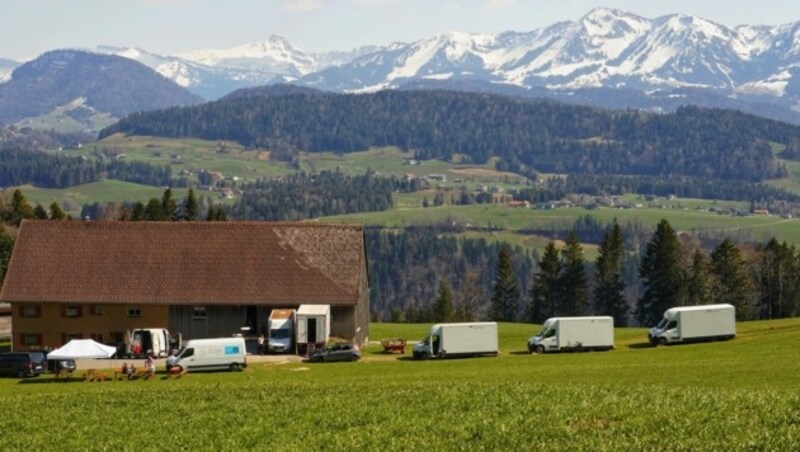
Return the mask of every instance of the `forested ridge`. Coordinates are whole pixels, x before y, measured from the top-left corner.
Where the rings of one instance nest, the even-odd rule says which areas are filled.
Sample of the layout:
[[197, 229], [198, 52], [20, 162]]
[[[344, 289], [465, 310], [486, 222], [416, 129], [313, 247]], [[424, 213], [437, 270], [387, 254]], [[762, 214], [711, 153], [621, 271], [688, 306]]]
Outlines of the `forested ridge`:
[[683, 175], [707, 178], [754, 181], [785, 175], [787, 170], [776, 163], [769, 142], [787, 144], [800, 142], [800, 127], [728, 110], [683, 107], [671, 114], [649, 114], [635, 111], [613, 112], [593, 108], [483, 94], [441, 91], [412, 92], [400, 91], [384, 91], [372, 94], [350, 95], [325, 93], [237, 96], [193, 107], [168, 109], [131, 115], [101, 132], [102, 137], [115, 133], [177, 137], [194, 137], [212, 140], [233, 140], [246, 146], [267, 148], [276, 152], [329, 151], [345, 153], [365, 150], [372, 146], [395, 146], [414, 151], [419, 159], [448, 159], [458, 152], [474, 163], [484, 163], [491, 157], [500, 157], [498, 168], [522, 173], [533, 171], [594, 174]]

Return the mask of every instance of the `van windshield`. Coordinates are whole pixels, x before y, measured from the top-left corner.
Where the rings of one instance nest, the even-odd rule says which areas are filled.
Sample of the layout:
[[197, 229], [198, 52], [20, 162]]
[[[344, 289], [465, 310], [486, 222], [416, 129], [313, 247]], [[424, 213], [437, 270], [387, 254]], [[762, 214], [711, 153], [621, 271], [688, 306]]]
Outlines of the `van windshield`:
[[290, 336], [290, 331], [287, 329], [272, 329], [274, 330], [270, 330], [270, 338], [273, 339], [288, 339]]
[[658, 324], [656, 327], [658, 329], [665, 329], [663, 328], [667, 325], [668, 321], [666, 318], [663, 318]]
[[544, 337], [545, 333], [547, 332], [548, 328], [549, 327], [545, 326], [534, 336], [537, 337]]

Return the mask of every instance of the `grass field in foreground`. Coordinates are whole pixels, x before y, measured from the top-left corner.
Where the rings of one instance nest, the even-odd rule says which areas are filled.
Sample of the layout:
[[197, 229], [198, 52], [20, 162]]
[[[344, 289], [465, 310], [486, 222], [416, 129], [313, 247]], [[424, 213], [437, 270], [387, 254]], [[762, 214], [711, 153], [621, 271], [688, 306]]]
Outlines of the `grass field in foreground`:
[[[375, 346], [368, 347], [362, 362], [333, 364], [253, 364], [241, 373], [191, 374], [185, 379], [91, 383], [50, 383], [46, 377], [26, 380], [0, 379], [0, 450], [144, 449], [415, 450], [491, 449], [514, 450], [682, 450], [796, 450], [800, 445], [800, 318], [776, 321], [741, 323], [734, 341], [653, 348], [645, 345], [645, 329], [617, 329], [617, 349], [607, 352], [539, 356], [524, 353], [525, 339], [537, 329], [534, 325], [500, 324], [501, 355], [497, 357], [420, 362], [378, 354]], [[429, 325], [373, 324], [372, 339], [401, 336], [419, 340]]]

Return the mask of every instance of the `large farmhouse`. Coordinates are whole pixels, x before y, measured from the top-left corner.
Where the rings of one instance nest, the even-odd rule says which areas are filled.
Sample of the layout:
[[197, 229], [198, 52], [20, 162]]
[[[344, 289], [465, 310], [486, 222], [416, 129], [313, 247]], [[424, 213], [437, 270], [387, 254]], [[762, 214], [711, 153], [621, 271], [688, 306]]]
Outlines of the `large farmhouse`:
[[331, 336], [362, 343], [367, 340], [369, 328], [369, 282], [363, 226], [310, 223], [218, 222], [124, 222], [24, 221], [20, 228], [0, 298], [12, 304], [13, 350], [26, 350], [58, 347], [73, 338], [92, 338], [100, 342], [118, 345], [123, 341], [125, 332], [135, 328], [164, 328], [181, 333], [184, 339], [231, 336], [247, 325], [253, 333], [263, 331], [272, 308], [297, 308], [305, 303], [330, 305]]

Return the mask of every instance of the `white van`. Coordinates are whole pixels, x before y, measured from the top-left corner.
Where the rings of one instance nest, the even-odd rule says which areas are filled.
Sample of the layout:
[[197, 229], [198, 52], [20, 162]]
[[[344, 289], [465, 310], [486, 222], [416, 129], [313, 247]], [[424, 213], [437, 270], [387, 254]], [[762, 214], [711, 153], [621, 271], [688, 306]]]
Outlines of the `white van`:
[[182, 370], [196, 371], [219, 370], [241, 371], [246, 365], [246, 351], [244, 337], [231, 337], [229, 338], [197, 339], [187, 341], [184, 348], [174, 358], [170, 357], [167, 362], [167, 370], [173, 367], [178, 367]]

